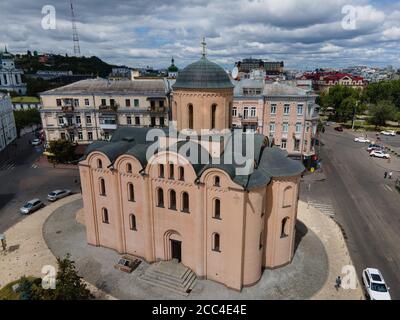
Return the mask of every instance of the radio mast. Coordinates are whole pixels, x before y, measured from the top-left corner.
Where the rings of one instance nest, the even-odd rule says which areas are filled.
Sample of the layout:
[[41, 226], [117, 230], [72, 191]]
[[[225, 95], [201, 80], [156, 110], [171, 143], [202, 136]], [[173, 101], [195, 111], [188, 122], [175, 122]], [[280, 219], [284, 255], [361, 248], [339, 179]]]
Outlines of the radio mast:
[[72, 21], [73, 37], [74, 51], [74, 55], [78, 57], [81, 55], [80, 50], [79, 39], [77, 29], [75, 16], [73, 6], [72, 0], [70, 0], [71, 15]]

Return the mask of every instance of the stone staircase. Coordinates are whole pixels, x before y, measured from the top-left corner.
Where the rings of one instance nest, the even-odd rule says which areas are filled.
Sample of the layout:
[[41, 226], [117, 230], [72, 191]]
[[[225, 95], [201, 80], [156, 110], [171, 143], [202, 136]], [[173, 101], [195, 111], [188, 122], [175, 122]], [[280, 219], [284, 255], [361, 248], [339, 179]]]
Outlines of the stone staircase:
[[173, 292], [187, 297], [194, 287], [196, 283], [196, 275], [190, 268], [186, 267], [180, 263], [175, 259], [168, 261], [162, 261], [155, 263], [148, 267], [144, 274], [140, 278], [141, 280], [154, 286], [157, 286]]

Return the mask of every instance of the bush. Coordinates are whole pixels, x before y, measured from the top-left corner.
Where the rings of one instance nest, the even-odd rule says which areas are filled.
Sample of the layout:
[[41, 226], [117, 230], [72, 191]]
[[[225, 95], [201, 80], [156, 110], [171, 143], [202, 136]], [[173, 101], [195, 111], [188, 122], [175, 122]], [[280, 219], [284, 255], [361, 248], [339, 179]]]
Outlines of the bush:
[[[90, 291], [77, 273], [73, 260], [72, 262], [68, 254], [64, 259], [57, 258], [58, 270], [56, 277], [56, 289], [43, 289], [41, 284], [43, 279], [30, 277], [23, 277], [16, 281], [10, 283], [2, 289], [0, 291], [0, 300], [87, 300], [93, 298], [93, 297]], [[12, 286], [19, 282], [20, 286], [17, 293], [12, 290]]]
[[71, 141], [67, 140], [63, 140], [59, 139], [61, 140], [56, 140], [50, 141], [49, 146], [49, 147], [46, 151], [52, 154], [53, 154], [52, 158], [54, 162], [59, 163], [66, 163], [76, 159], [75, 150], [75, 146]]

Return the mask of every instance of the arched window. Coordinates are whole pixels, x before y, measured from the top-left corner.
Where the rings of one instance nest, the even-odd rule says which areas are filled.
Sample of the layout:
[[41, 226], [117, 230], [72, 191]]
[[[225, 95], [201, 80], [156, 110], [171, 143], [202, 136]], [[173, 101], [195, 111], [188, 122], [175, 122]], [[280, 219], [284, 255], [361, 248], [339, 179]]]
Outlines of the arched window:
[[215, 104], [213, 104], [211, 108], [212, 109], [211, 112], [211, 129], [215, 129], [216, 127], [216, 115], [217, 105]]
[[103, 160], [99, 159], [97, 161], [97, 168], [101, 169], [103, 166], [102, 165], [102, 161]]
[[134, 187], [132, 183], [128, 183], [128, 201], [132, 201], [133, 202], [135, 201], [134, 192]]
[[133, 230], [137, 230], [136, 225], [136, 218], [134, 214], [130, 214], [129, 219], [130, 225], [130, 229]]
[[164, 196], [163, 189], [159, 188], [157, 190], [157, 206], [160, 207], [164, 207]]
[[215, 219], [221, 219], [220, 204], [220, 199], [215, 199], [214, 202], [214, 213], [213, 215]]
[[160, 178], [164, 178], [164, 166], [163, 164], [159, 164], [159, 176]]
[[127, 163], [126, 168], [126, 172], [128, 173], [132, 173], [132, 165], [129, 163]]
[[212, 244], [212, 250], [218, 252], [220, 252], [220, 235], [218, 233], [214, 233], [213, 235]]
[[283, 207], [291, 207], [293, 199], [293, 188], [289, 186], [284, 189], [283, 196]]
[[169, 179], [174, 179], [174, 164], [170, 163], [169, 166]]
[[105, 180], [102, 178], [100, 178], [100, 195], [105, 196], [106, 194], [105, 184]]
[[191, 104], [189, 104], [188, 109], [188, 125], [189, 129], [194, 129], [193, 114], [193, 105]]
[[219, 187], [220, 187], [220, 177], [219, 176], [215, 176], [214, 179], [214, 186]]
[[183, 192], [182, 197], [182, 210], [183, 212], [187, 212], [188, 214], [189, 210], [189, 194], [187, 192]]
[[108, 224], [109, 224], [109, 219], [108, 210], [106, 208], [102, 208], [102, 219], [103, 223]]
[[281, 225], [281, 238], [284, 238], [289, 236], [289, 222], [290, 218], [288, 217], [286, 217], [282, 220]]
[[184, 169], [183, 167], [179, 167], [179, 179], [180, 181], [184, 181], [185, 180], [184, 173]]
[[174, 190], [170, 190], [169, 195], [169, 209], [174, 210], [176, 210], [176, 192]]

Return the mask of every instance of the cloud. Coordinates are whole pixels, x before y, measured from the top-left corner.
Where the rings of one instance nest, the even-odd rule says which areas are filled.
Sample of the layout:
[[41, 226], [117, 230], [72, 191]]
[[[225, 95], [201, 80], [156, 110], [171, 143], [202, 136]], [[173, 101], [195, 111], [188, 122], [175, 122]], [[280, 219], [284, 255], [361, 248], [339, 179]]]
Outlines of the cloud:
[[[249, 56], [269, 59], [284, 60], [287, 66], [295, 68], [327, 66], [338, 66], [350, 64], [399, 64], [398, 56], [400, 33], [400, 3], [371, 0], [341, 0], [331, 1], [297, 0], [116, 0], [111, 2], [103, 0], [74, 0], [74, 4], [82, 55], [96, 55], [111, 63], [135, 66], [167, 67], [173, 55], [177, 65], [181, 67], [199, 58], [201, 36], [206, 36], [208, 56], [229, 69], [234, 62]], [[1, 2], [0, 18], [5, 29], [2, 34], [1, 43], [7, 44], [13, 52], [35, 51], [73, 54], [71, 18], [68, 1], [62, 0], [41, 1], [14, 0]], [[57, 30], [45, 30], [41, 29], [42, 5], [52, 4], [56, 10]], [[356, 13], [356, 30], [345, 30], [342, 26], [342, 8], [346, 5], [354, 6]], [[379, 56], [372, 54], [379, 47]]]

